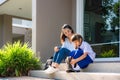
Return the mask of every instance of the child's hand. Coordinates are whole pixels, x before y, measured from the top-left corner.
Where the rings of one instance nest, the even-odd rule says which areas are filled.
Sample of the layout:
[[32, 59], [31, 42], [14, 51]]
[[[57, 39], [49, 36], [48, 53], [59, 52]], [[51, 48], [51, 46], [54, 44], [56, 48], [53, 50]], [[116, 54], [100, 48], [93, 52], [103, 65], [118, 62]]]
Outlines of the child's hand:
[[70, 63], [71, 65], [75, 65], [76, 62], [77, 64], [77, 60], [76, 59], [72, 59]]

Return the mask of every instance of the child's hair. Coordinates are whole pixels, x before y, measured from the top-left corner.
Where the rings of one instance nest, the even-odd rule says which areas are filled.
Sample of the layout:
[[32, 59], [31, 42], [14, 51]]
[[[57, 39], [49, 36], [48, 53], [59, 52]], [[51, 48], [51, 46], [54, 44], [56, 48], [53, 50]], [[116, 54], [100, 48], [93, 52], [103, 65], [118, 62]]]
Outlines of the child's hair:
[[66, 29], [67, 28], [71, 30], [71, 34], [72, 32], [74, 35], [74, 31], [70, 25], [66, 24], [65, 24], [62, 26], [60, 38], [61, 42], [64, 42], [65, 40], [65, 38], [67, 38], [64, 34], [62, 30], [62, 29]]
[[79, 34], [75, 34], [71, 37], [71, 41], [80, 40], [80, 39], [83, 40], [82, 36]]

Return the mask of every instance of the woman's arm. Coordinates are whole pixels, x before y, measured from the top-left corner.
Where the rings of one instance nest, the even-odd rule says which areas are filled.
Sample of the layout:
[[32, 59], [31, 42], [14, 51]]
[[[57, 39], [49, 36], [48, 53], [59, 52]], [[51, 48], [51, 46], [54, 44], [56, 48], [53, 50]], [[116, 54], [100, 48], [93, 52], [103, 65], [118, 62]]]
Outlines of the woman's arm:
[[56, 45], [54, 48], [54, 52], [60, 51], [59, 50], [59, 49]]

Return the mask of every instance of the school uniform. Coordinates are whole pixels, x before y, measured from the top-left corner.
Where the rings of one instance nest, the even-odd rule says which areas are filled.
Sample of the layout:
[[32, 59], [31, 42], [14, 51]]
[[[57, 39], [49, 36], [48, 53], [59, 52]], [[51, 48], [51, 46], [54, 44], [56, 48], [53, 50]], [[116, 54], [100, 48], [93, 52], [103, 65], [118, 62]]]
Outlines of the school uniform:
[[[74, 50], [70, 53], [70, 56], [74, 59], [76, 59], [83, 55], [85, 52], [88, 52], [87, 56], [82, 60], [78, 62], [77, 63], [78, 66], [76, 67], [80, 66], [78, 67], [82, 69], [85, 68], [86, 68], [91, 62], [92, 64], [95, 58], [95, 52], [93, 51], [91, 46], [89, 46], [91, 45], [86, 42], [84, 40], [81, 45], [78, 49]], [[73, 66], [73, 68], [74, 68], [74, 67]]]

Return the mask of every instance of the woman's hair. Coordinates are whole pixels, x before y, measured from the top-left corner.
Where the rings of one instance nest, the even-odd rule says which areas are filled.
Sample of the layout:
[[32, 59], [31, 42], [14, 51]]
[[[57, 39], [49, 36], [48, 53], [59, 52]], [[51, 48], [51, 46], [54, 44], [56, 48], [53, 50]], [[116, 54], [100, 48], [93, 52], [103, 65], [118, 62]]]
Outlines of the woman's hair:
[[71, 37], [71, 41], [80, 40], [80, 39], [83, 40], [82, 36], [79, 34], [75, 34]]
[[67, 38], [67, 35], [66, 37], [62, 30], [68, 28], [66, 29], [70, 29], [72, 34], [73, 32], [74, 34], [74, 32], [71, 26], [67, 24], [65, 24], [62, 26], [61, 33], [60, 37], [61, 43], [65, 41], [65, 38]]

